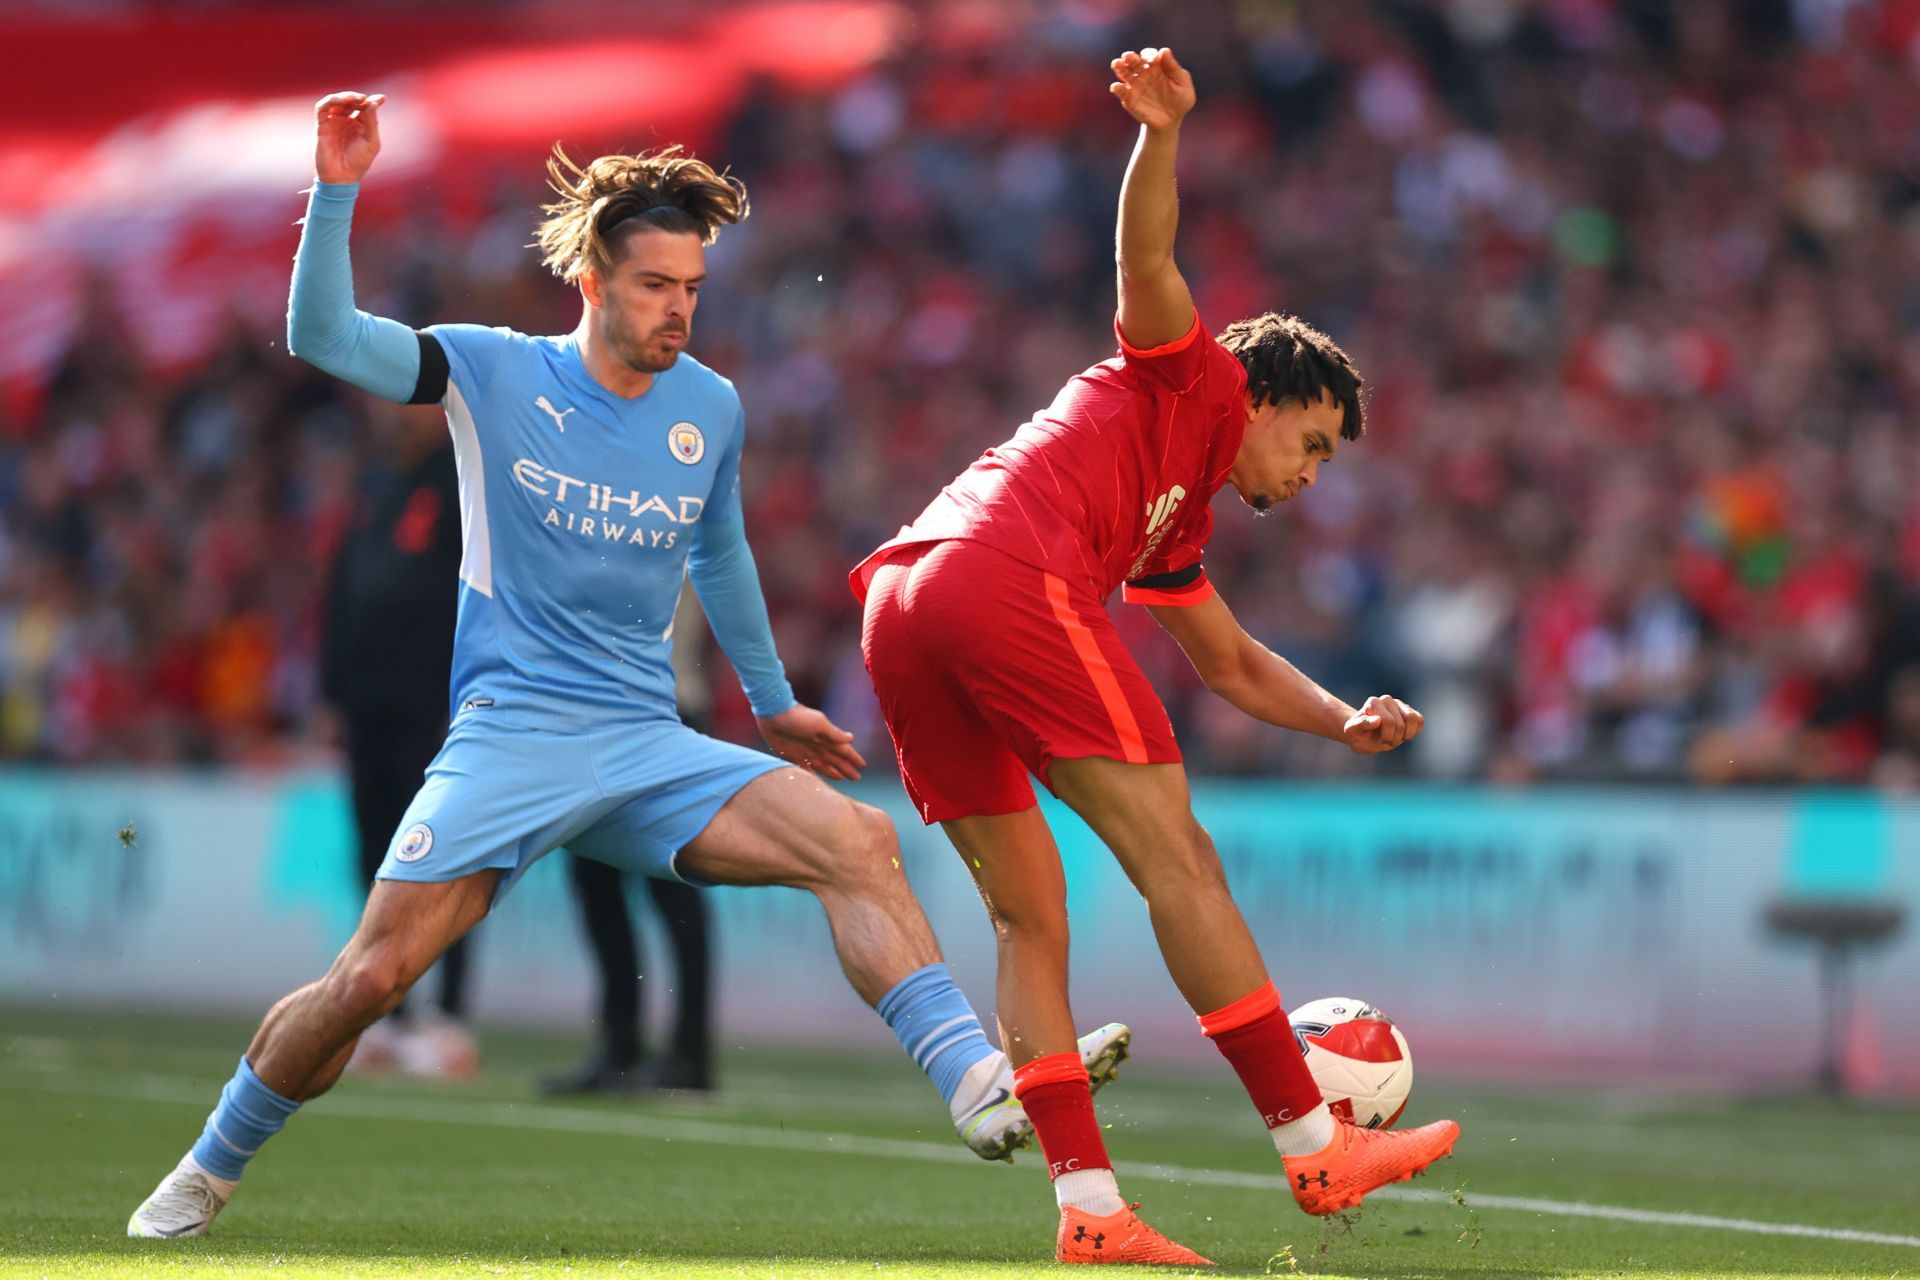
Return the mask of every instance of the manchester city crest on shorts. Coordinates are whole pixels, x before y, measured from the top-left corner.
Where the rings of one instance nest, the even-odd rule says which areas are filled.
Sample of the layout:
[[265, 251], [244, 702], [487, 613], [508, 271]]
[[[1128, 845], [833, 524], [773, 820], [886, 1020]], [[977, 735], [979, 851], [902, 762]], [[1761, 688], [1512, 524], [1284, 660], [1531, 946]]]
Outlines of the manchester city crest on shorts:
[[674, 457], [686, 465], [696, 465], [703, 458], [705, 449], [704, 435], [697, 425], [683, 421], [673, 425], [669, 432], [669, 444]]
[[433, 843], [433, 834], [431, 829], [426, 823], [416, 823], [404, 832], [394, 853], [395, 860], [402, 862], [414, 862], [425, 856], [431, 850]]

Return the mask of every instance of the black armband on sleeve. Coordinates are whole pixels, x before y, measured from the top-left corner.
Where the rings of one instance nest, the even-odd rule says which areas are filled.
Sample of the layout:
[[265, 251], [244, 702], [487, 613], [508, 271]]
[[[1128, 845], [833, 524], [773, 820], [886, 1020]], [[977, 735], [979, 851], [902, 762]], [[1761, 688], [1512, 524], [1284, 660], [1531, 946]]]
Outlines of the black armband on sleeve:
[[1163, 591], [1176, 590], [1190, 586], [1199, 580], [1204, 571], [1201, 563], [1197, 562], [1186, 568], [1162, 574], [1149, 575], [1126, 581], [1127, 586], [1139, 589]]
[[444, 348], [434, 336], [423, 331], [416, 331], [420, 352], [419, 370], [414, 390], [406, 403], [413, 405], [436, 404], [445, 397], [449, 380], [449, 364]]

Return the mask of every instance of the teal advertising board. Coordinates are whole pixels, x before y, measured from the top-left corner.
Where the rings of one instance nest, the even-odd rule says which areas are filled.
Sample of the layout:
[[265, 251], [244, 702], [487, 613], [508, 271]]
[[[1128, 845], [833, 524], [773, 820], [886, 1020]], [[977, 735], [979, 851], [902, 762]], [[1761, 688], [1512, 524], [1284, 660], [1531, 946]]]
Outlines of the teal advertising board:
[[[1288, 1004], [1345, 994], [1381, 1004], [1403, 1024], [1425, 1066], [1500, 1077], [1663, 1080], [1764, 1085], [1807, 1077], [1817, 1052], [1818, 1008], [1813, 953], [1765, 928], [1766, 904], [1778, 898], [1885, 901], [1920, 911], [1920, 804], [1855, 792], [1727, 793], [1198, 783], [1195, 802]], [[0, 1001], [254, 1010], [320, 973], [353, 926], [360, 900], [345, 793], [331, 774], [216, 775], [10, 770], [0, 774]], [[886, 1045], [885, 1033], [844, 986], [816, 905], [797, 891], [715, 890], [721, 952], [720, 1015], [729, 1036]], [[1143, 905], [1085, 826], [1051, 805], [1070, 885], [1076, 1011], [1085, 1023], [1124, 1018], [1139, 1028], [1141, 1053], [1173, 1057], [1207, 1052], [1160, 965]], [[480, 928], [474, 1000], [483, 1019], [584, 1027], [593, 996], [559, 858], [549, 857]], [[1920, 1095], [1920, 921], [1857, 965], [1858, 1001], [1846, 1033], [1860, 1084]], [[854, 788], [895, 817], [907, 868], [960, 977], [984, 1009], [992, 1003], [992, 938], [976, 895], [945, 840], [914, 820], [896, 786]], [[650, 962], [646, 978], [671, 987], [671, 968]]]

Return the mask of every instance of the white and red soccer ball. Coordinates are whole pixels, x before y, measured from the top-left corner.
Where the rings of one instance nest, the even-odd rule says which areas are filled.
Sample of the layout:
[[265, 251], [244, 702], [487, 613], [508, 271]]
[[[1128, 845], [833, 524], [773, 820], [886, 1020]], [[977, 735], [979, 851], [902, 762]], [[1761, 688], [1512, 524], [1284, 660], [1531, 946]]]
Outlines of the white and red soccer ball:
[[1414, 1077], [1407, 1039], [1380, 1010], [1354, 998], [1332, 997], [1307, 1003], [1291, 1013], [1290, 1020], [1308, 1066], [1331, 1110], [1362, 1128], [1385, 1128], [1394, 1125], [1406, 1105]]

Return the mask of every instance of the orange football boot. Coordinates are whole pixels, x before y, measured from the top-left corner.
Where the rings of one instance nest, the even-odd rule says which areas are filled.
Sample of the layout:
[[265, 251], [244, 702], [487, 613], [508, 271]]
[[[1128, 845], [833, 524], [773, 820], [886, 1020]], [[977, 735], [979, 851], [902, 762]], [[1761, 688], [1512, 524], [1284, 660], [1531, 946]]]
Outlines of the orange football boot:
[[1060, 1263], [1208, 1266], [1214, 1265], [1210, 1260], [1170, 1240], [1134, 1215], [1136, 1204], [1113, 1215], [1100, 1216], [1075, 1207], [1062, 1207], [1056, 1257]]
[[1408, 1180], [1426, 1169], [1432, 1162], [1449, 1154], [1460, 1132], [1458, 1124], [1448, 1119], [1410, 1130], [1368, 1129], [1336, 1117], [1336, 1134], [1328, 1146], [1314, 1156], [1285, 1157], [1284, 1162], [1294, 1199], [1303, 1211], [1312, 1215], [1327, 1215], [1358, 1206], [1365, 1195], [1385, 1185]]

